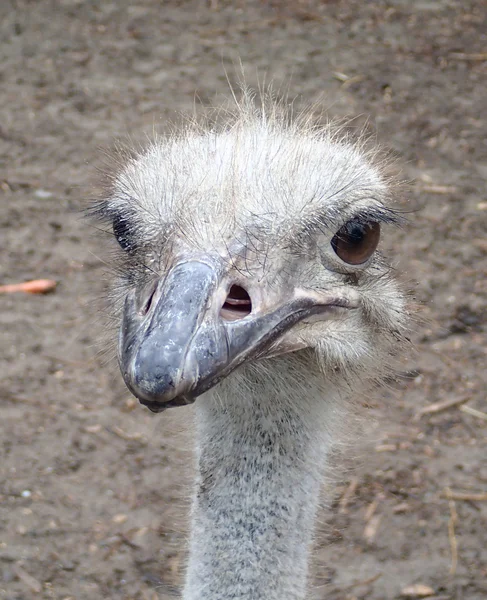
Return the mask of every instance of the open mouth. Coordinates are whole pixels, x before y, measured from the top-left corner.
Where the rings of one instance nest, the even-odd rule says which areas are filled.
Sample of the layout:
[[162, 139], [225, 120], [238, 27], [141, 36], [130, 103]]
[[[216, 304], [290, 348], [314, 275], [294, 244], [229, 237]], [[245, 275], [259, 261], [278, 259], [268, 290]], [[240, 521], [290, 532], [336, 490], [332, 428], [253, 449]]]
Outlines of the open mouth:
[[127, 294], [119, 338], [119, 362], [126, 384], [135, 396], [156, 413], [168, 407], [189, 404], [231, 373], [245, 361], [299, 349], [302, 345], [286, 347], [285, 334], [298, 323], [317, 315], [322, 315], [338, 308], [357, 308], [359, 297], [351, 293], [311, 293], [305, 290], [293, 289], [281, 301], [270, 307], [261, 303], [260, 292], [252, 287], [252, 298], [246, 287], [236, 282], [227, 284], [223, 281], [222, 268], [199, 260], [179, 262], [153, 285], [138, 295], [135, 288]]
[[232, 285], [229, 291], [226, 299], [220, 311], [221, 316], [224, 320], [231, 321], [241, 320], [250, 314], [252, 310], [252, 305], [250, 297], [247, 291], [239, 285]]

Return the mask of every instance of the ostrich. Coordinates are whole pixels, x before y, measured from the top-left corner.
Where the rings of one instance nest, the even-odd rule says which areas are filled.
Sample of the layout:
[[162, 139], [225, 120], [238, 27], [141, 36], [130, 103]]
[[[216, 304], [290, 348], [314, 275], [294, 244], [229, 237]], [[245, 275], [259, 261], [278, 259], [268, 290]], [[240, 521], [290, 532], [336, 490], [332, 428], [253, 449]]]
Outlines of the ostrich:
[[322, 483], [327, 477], [327, 461], [355, 400], [363, 398], [369, 387], [391, 373], [392, 361], [406, 336], [408, 305], [385, 260], [377, 250], [382, 225], [400, 222], [399, 212], [390, 207], [390, 190], [376, 152], [366, 150], [363, 143], [352, 143], [330, 125], [316, 127], [309, 116], [289, 117], [281, 104], [267, 98], [259, 109], [248, 91], [224, 125], [190, 123], [120, 164], [96, 210], [112, 227], [119, 246], [119, 278], [113, 295], [119, 320], [118, 359], [125, 383], [140, 402], [155, 412], [195, 402], [197, 475], [194, 490], [188, 563], [183, 600], [303, 600], [306, 596], [310, 549]]

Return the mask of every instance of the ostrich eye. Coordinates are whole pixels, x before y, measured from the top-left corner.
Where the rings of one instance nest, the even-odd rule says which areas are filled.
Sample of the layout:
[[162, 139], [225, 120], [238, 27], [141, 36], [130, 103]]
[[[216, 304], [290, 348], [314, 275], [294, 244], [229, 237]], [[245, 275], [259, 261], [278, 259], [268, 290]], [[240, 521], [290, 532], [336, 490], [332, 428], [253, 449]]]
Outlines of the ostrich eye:
[[352, 265], [359, 265], [365, 262], [372, 256], [378, 245], [380, 237], [380, 224], [376, 222], [363, 222], [353, 219], [345, 224], [335, 235], [331, 240], [331, 244], [334, 251], [339, 258], [346, 263]]
[[117, 216], [113, 221], [113, 231], [116, 239], [119, 244], [123, 250], [128, 251], [134, 250], [134, 245], [132, 237], [132, 233], [130, 225], [127, 220]]

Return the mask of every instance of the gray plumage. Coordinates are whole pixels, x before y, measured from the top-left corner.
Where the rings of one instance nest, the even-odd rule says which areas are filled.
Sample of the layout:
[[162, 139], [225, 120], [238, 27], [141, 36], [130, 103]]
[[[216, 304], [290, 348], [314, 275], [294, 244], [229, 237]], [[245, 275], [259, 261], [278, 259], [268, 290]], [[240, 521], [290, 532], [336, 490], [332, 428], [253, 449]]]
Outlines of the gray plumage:
[[128, 159], [112, 178], [110, 188], [96, 210], [112, 224], [121, 248], [115, 311], [123, 321], [119, 343], [119, 358], [124, 377], [131, 390], [153, 410], [196, 401], [198, 471], [193, 506], [189, 564], [183, 600], [302, 600], [306, 594], [310, 544], [327, 458], [342, 427], [351, 400], [390, 373], [392, 360], [402, 347], [407, 326], [408, 306], [386, 260], [375, 250], [380, 223], [397, 223], [401, 218], [390, 206], [390, 190], [375, 151], [367, 151], [365, 143], [350, 143], [333, 126], [314, 127], [310, 115], [289, 119], [282, 107], [267, 98], [262, 109], [257, 109], [248, 92], [223, 126], [188, 124], [173, 134], [157, 139], [146, 150]]

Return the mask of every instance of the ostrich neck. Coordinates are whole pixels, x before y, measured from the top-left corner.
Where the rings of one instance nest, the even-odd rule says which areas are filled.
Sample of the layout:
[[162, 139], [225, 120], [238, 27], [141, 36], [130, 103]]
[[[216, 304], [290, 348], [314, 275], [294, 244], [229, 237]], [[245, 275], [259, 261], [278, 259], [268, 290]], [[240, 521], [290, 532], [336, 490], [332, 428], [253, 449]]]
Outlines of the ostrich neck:
[[193, 509], [189, 563], [183, 600], [302, 600], [306, 594], [309, 554], [325, 461], [331, 442], [330, 434], [336, 414], [334, 400], [323, 396], [322, 375], [308, 373], [305, 382], [295, 358], [272, 359], [272, 371], [264, 364], [240, 373], [220, 386], [217, 392], [203, 396], [197, 402], [196, 412], [198, 435], [198, 472]]

